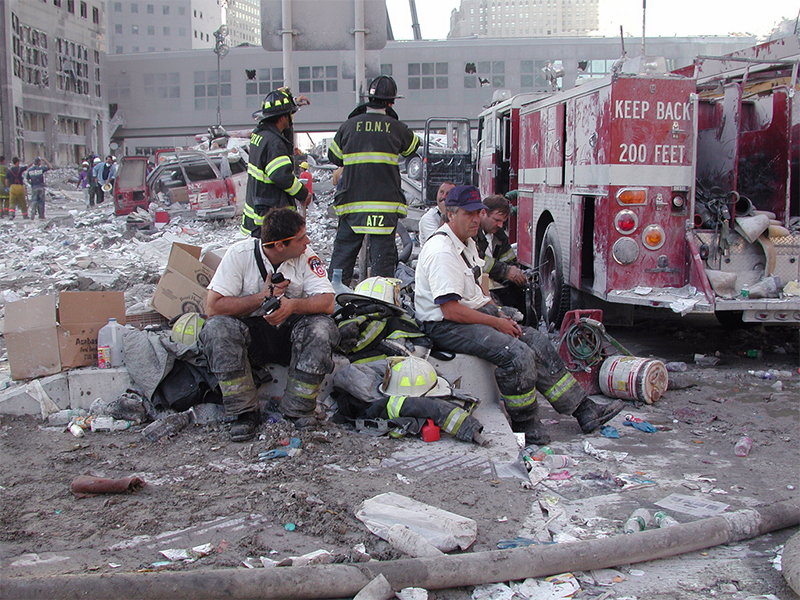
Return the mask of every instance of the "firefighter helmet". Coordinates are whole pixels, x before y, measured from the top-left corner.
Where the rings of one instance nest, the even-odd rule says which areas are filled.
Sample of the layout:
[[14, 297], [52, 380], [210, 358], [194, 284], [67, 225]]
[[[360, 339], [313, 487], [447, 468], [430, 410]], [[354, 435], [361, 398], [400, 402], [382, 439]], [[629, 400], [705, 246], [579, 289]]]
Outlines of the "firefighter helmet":
[[261, 109], [253, 113], [253, 119], [262, 119], [275, 117], [295, 113], [299, 108], [290, 91], [286, 88], [280, 88], [267, 94], [262, 103]]
[[300, 163], [299, 166], [301, 169], [308, 170], [309, 168], [309, 166], [307, 162], [304, 161]]
[[171, 334], [171, 338], [174, 342], [190, 346], [197, 342], [201, 328], [203, 327], [205, 319], [196, 312], [189, 312], [182, 315], [176, 320], [172, 327]]
[[393, 78], [385, 75], [381, 75], [373, 80], [370, 84], [368, 92], [368, 96], [370, 100], [393, 100], [397, 98], [401, 98], [403, 97], [397, 94], [397, 86]]
[[369, 299], [380, 304], [385, 305], [402, 312], [399, 295], [402, 281], [398, 279], [382, 277], [371, 277], [359, 283], [355, 288], [352, 293], [347, 293], [339, 294], [336, 298], [337, 303], [343, 306], [349, 302]]
[[382, 393], [393, 396], [441, 396], [450, 394], [449, 384], [442, 378], [437, 376], [435, 369], [427, 360], [413, 356], [405, 357], [390, 357], [387, 361], [387, 366], [383, 382], [379, 388]]

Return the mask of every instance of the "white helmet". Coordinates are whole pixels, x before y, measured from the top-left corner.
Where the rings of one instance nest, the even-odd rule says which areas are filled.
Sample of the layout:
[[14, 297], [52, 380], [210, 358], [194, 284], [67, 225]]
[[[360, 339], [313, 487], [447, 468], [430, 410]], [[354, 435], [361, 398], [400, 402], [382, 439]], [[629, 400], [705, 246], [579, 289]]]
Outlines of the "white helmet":
[[103, 161], [98, 157], [95, 157], [93, 160], [93, 164], [95, 164], [95, 165]]
[[449, 384], [442, 378], [437, 376], [435, 369], [428, 361], [418, 357], [410, 356], [406, 357], [390, 357], [387, 361], [387, 367], [383, 382], [379, 388], [382, 393], [392, 396], [445, 396], [451, 393]]
[[341, 305], [357, 300], [363, 300], [368, 298], [376, 302], [390, 307], [402, 312], [399, 295], [402, 282], [400, 279], [381, 277], [371, 277], [359, 283], [355, 288], [352, 293], [347, 293], [339, 294], [336, 299], [337, 303]]

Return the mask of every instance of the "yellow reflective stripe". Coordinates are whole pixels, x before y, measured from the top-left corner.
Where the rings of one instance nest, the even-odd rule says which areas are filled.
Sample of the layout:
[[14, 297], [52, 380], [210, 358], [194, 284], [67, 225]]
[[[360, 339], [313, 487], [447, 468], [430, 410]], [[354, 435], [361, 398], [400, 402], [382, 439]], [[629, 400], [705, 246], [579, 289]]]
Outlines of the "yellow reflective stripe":
[[561, 396], [575, 385], [577, 381], [570, 373], [566, 373], [560, 380], [543, 394], [548, 401], [548, 402], [552, 403], [559, 399]]
[[520, 408], [532, 405], [536, 402], [536, 390], [534, 389], [519, 395], [509, 395], [503, 394], [503, 399], [507, 408]]
[[501, 255], [498, 259], [499, 260], [503, 262], [507, 262], [512, 260], [516, 258], [516, 255], [513, 249], [514, 248], [511, 248]]
[[350, 226], [354, 233], [361, 235], [361, 234], [368, 235], [388, 235], [392, 234], [396, 229], [392, 227], [368, 227]]
[[368, 346], [376, 340], [387, 324], [383, 321], [373, 321], [364, 332], [360, 336], [360, 342], [353, 348], [352, 353], [359, 352]]
[[295, 379], [291, 379], [287, 384], [287, 391], [290, 390], [293, 395], [306, 399], [315, 400], [319, 394], [320, 386], [319, 384], [311, 384], [299, 381]]
[[264, 220], [264, 215], [260, 215], [256, 213], [254, 209], [249, 205], [245, 203], [243, 213], [243, 217], [249, 218], [253, 220], [255, 225], [259, 226], [263, 224]]
[[218, 381], [223, 397], [231, 396], [253, 388], [253, 384], [251, 374], [246, 375], [235, 379], [220, 381]]
[[248, 175], [256, 179], [265, 183], [272, 183], [272, 181], [267, 177], [263, 171], [259, 169], [255, 164], [250, 163], [248, 166]]
[[390, 398], [386, 408], [387, 414], [389, 419], [400, 417], [400, 411], [405, 400], [407, 396], [390, 396]]
[[488, 254], [484, 257], [485, 259], [485, 263], [483, 268], [483, 272], [488, 273], [490, 272], [495, 263], [495, 259], [489, 255]]
[[378, 360], [382, 360], [387, 358], [387, 355], [383, 354], [371, 356], [356, 360], [350, 360], [351, 364], [364, 364], [377, 361]]
[[295, 176], [293, 184], [290, 187], [285, 189], [288, 194], [293, 196], [297, 194], [301, 190], [303, 186], [301, 182]]
[[406, 204], [398, 202], [362, 201], [360, 202], [352, 202], [334, 206], [334, 210], [337, 216], [360, 213], [398, 213], [404, 216], [408, 213]]
[[380, 164], [399, 165], [399, 160], [398, 155], [393, 153], [373, 152], [359, 152], [357, 153], [352, 153], [344, 154], [343, 157], [344, 166], [348, 166], [358, 164]]
[[454, 408], [447, 416], [441, 428], [444, 432], [454, 435], [459, 429], [468, 415], [467, 412], [459, 408]]
[[342, 158], [342, 154], [341, 150], [335, 140], [330, 143], [329, 147], [329, 151], [333, 153], [336, 157], [340, 159]]
[[415, 134], [413, 139], [411, 143], [407, 149], [400, 153], [404, 156], [408, 156], [416, 150], [420, 143], [419, 137]]
[[284, 155], [276, 158], [269, 162], [265, 167], [263, 172], [268, 176], [272, 175], [276, 169], [287, 165], [292, 166], [292, 161], [288, 156]]

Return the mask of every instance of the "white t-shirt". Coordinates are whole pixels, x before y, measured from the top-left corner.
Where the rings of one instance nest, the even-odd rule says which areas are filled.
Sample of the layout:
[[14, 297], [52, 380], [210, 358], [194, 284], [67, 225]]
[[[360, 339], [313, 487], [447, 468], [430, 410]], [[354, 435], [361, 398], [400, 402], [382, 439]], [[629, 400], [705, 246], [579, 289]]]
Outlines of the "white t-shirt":
[[419, 239], [420, 245], [423, 245], [430, 237], [442, 224], [442, 218], [438, 206], [430, 209], [419, 219]]
[[[249, 238], [238, 242], [229, 248], [219, 265], [207, 288], [227, 297], [241, 297], [256, 294], [262, 290], [264, 282], [254, 256], [255, 238]], [[290, 281], [285, 293], [287, 298], [302, 298], [325, 293], [334, 293], [332, 285], [328, 279], [325, 267], [312, 248], [308, 246], [304, 254], [296, 258], [283, 262], [276, 270]], [[267, 273], [274, 273], [273, 267], [257, 242]], [[260, 313], [260, 309], [251, 313], [252, 317]]]
[[471, 266], [483, 267], [484, 261], [479, 257], [477, 248], [473, 239], [469, 239], [466, 245], [460, 241], [447, 224], [437, 229], [447, 235], [432, 235], [422, 248], [417, 263], [415, 279], [415, 302], [416, 318], [421, 321], [440, 321], [444, 319], [441, 308], [435, 303], [435, 299], [454, 294], [459, 295], [461, 304], [473, 309], [481, 308], [491, 301], [476, 282], [472, 270], [462, 257], [462, 251]]

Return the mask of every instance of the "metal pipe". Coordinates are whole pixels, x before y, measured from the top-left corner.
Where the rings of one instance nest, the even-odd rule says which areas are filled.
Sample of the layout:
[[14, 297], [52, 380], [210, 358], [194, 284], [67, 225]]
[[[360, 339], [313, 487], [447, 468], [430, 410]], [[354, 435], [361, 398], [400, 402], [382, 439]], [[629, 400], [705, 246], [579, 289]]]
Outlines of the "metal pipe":
[[355, 27], [354, 31], [355, 41], [355, 82], [356, 104], [360, 104], [362, 91], [367, 91], [364, 82], [366, 75], [365, 42], [364, 0], [354, 0], [354, 9]]
[[302, 599], [352, 597], [378, 575], [383, 574], [395, 590], [411, 586], [429, 589], [443, 589], [545, 576], [570, 571], [586, 571], [653, 560], [756, 537], [800, 523], [800, 507], [796, 502], [784, 501], [769, 506], [742, 510], [671, 527], [572, 543], [391, 561], [261, 569], [217, 569], [209, 571], [134, 573], [26, 578], [5, 576], [0, 581], [0, 599], [31, 600], [104, 600], [108, 598], [135, 598], [139, 600], [207, 600], [223, 598], [233, 600]]
[[646, 0], [642, 0], [642, 24], [643, 22], [642, 29], [642, 54], [643, 58], [646, 54], [645, 43], [645, 36], [646, 14]]
[[293, 64], [292, 60], [293, 40], [293, 36], [291, 0], [281, 0], [282, 16], [282, 31], [281, 29], [282, 43], [283, 75], [284, 86], [291, 88], [293, 83]]

